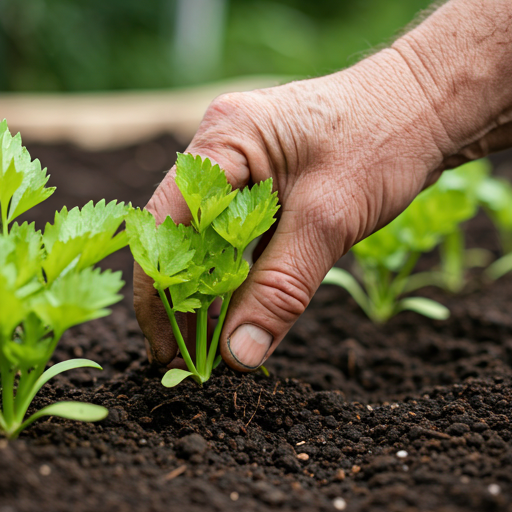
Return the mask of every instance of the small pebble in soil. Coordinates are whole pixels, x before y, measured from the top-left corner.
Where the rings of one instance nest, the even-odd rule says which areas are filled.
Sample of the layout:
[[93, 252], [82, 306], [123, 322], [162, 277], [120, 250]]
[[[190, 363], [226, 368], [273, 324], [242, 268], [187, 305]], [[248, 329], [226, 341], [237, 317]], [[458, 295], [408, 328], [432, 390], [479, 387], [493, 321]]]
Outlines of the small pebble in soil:
[[501, 493], [501, 489], [499, 485], [494, 483], [491, 483], [487, 488], [488, 492], [492, 495], [495, 496]]
[[391, 404], [390, 407], [391, 409], [395, 409], [399, 407], [399, 404], [395, 403]]
[[296, 442], [296, 446], [300, 446], [306, 443], [305, 441], [301, 441], [297, 443]]
[[396, 453], [396, 455], [397, 457], [402, 458], [406, 458], [408, 456], [408, 452], [404, 450], [401, 450]]
[[367, 408], [369, 411], [373, 411], [373, 407], [371, 405], [367, 405]]
[[346, 477], [345, 472], [342, 468], [338, 469], [335, 475], [335, 479], [339, 481], [343, 481], [345, 478]]
[[45, 464], [42, 464], [39, 469], [39, 473], [43, 476], [48, 476], [50, 475], [52, 471], [49, 465]]
[[342, 511], [346, 509], [347, 505], [346, 501], [343, 498], [339, 497], [338, 497], [333, 500], [333, 505], [336, 510]]
[[239, 498], [239, 493], [235, 491], [230, 493], [230, 499], [233, 501], [237, 501]]
[[304, 461], [310, 460], [309, 459], [309, 455], [306, 453], [299, 453], [297, 456], [298, 459]]
[[460, 478], [460, 482], [463, 484], [469, 484], [470, 482], [470, 478], [466, 475], [462, 475]]
[[403, 465], [402, 468], [404, 471], [408, 471], [409, 468], [408, 465]]

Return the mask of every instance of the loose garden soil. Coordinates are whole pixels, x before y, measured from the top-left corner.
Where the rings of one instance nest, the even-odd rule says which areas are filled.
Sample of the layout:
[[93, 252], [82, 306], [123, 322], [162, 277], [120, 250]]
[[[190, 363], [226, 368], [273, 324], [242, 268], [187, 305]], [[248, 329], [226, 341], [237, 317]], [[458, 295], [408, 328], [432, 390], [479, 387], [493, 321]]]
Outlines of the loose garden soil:
[[[131, 258], [127, 250], [109, 258], [105, 265], [124, 270], [127, 298], [113, 309], [113, 315], [73, 329], [65, 335], [52, 361], [84, 356], [100, 363], [105, 370], [73, 370], [48, 383], [33, 403], [34, 409], [64, 399], [88, 401], [109, 407], [109, 417], [101, 423], [87, 424], [52, 418], [38, 421], [13, 442], [0, 440], [0, 512], [63, 511], [115, 512], [272, 510], [289, 511], [512, 511], [512, 275], [492, 284], [485, 283], [477, 271], [463, 294], [451, 297], [432, 288], [421, 292], [447, 305], [453, 313], [447, 322], [434, 322], [412, 313], [401, 313], [384, 327], [373, 326], [343, 290], [323, 286], [268, 364], [271, 376], [237, 374], [222, 364], [202, 389], [187, 380], [174, 389], [162, 388], [158, 371], [149, 367], [140, 331], [131, 306]], [[121, 199], [143, 207], [166, 168], [172, 164], [178, 144], [167, 136], [137, 147], [101, 153], [89, 153], [66, 146], [29, 146], [32, 157], [39, 157], [52, 175], [50, 183], [59, 187], [55, 195], [32, 214], [40, 228], [59, 207], [81, 205], [90, 199]], [[469, 243], [497, 251], [497, 238], [489, 221], [481, 215], [467, 225]]]

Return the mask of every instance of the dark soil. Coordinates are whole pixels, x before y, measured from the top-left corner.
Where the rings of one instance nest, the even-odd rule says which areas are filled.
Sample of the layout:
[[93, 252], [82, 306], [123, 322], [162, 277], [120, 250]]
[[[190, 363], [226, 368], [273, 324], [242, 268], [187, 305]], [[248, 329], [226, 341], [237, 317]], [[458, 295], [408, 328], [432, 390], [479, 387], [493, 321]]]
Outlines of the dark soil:
[[[384, 327], [373, 326], [344, 291], [324, 286], [268, 364], [272, 376], [236, 374], [222, 365], [202, 390], [187, 380], [175, 389], [162, 388], [157, 372], [149, 368], [129, 298], [115, 308], [112, 316], [80, 326], [65, 335], [53, 361], [85, 356], [101, 363], [105, 371], [74, 370], [48, 383], [34, 402], [35, 409], [64, 398], [107, 405], [110, 417], [98, 424], [85, 424], [53, 418], [37, 422], [12, 443], [0, 440], [0, 512], [51, 511], [246, 511], [263, 510], [336, 511], [512, 511], [512, 276], [486, 285], [476, 272], [466, 291], [456, 298], [428, 288], [422, 292], [449, 306], [453, 315], [447, 322], [433, 322], [412, 313], [402, 313]], [[164, 169], [171, 165], [177, 145], [167, 137], [141, 147], [92, 155], [69, 147], [29, 147], [30, 152], [48, 166], [58, 193], [35, 213], [39, 224], [51, 218], [51, 209], [84, 204], [88, 199], [115, 198], [143, 206]], [[489, 223], [482, 215], [468, 225], [469, 242], [497, 251], [496, 237]], [[124, 269], [130, 294], [130, 254], [125, 252], [109, 258], [109, 266]], [[151, 162], [150, 156], [156, 152], [161, 160]]]

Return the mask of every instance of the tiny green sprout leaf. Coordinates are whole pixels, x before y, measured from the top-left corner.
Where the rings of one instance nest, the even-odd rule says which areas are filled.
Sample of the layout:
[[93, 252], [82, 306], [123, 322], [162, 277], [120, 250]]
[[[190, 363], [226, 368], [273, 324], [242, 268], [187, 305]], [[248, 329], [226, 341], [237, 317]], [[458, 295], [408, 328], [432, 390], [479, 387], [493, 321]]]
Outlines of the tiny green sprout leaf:
[[182, 381], [189, 376], [194, 375], [191, 372], [179, 369], [172, 369], [165, 373], [162, 379], [162, 384], [166, 387], [173, 387], [177, 385]]
[[348, 272], [346, 270], [335, 267], [330, 269], [323, 281], [322, 284], [331, 284], [339, 286], [347, 290], [359, 306], [368, 314], [369, 307], [368, 303], [368, 299], [364, 291], [355, 278]]
[[212, 369], [216, 369], [220, 364], [222, 361], [222, 356], [219, 354], [218, 354], [213, 363], [213, 365]]
[[272, 193], [272, 177], [254, 186], [250, 189], [246, 188], [240, 192], [229, 206], [213, 223], [214, 230], [239, 251], [243, 252], [250, 242], [267, 231], [272, 226], [276, 219], [274, 217], [279, 208], [278, 203], [277, 193]]
[[504, 256], [503, 256], [497, 260], [486, 269], [485, 273], [488, 278], [492, 280], [496, 280], [508, 273], [512, 271], [512, 253], [510, 253]]
[[400, 311], [407, 310], [413, 311], [421, 314], [429, 318], [440, 320], [445, 320], [450, 317], [450, 310], [438, 302], [422, 297], [403, 298], [398, 304], [398, 308]]
[[203, 160], [198, 156], [194, 157], [190, 154], [178, 154], [176, 169], [176, 183], [190, 210], [193, 219], [192, 224], [199, 233], [203, 233], [210, 225], [228, 206], [237, 194], [228, 182], [224, 173], [218, 165], [212, 165], [211, 161], [207, 158]]
[[268, 370], [265, 366], [261, 365], [259, 368], [259, 369], [263, 374], [265, 377], [269, 378], [270, 376], [270, 374]]
[[33, 414], [24, 424], [26, 426], [31, 423], [44, 416], [57, 416], [66, 419], [88, 422], [96, 422], [105, 419], [108, 415], [108, 409], [102, 406], [88, 403], [68, 401], [62, 401], [47, 406]]
[[37, 393], [48, 381], [57, 375], [66, 371], [78, 368], [83, 368], [88, 367], [102, 370], [101, 366], [93, 361], [86, 359], [71, 359], [73, 360], [64, 361], [56, 364], [46, 370], [37, 380], [30, 391], [31, 392], [20, 399], [16, 398], [16, 402], [17, 408], [22, 412], [26, 410]]
[[74, 359], [66, 361], [61, 362], [54, 365], [47, 369], [39, 378], [36, 382], [34, 386], [34, 396], [42, 387], [45, 384], [51, 379], [57, 375], [66, 371], [79, 368], [84, 368], [88, 367], [97, 369], [102, 370], [101, 366], [92, 360], [86, 359], [80, 358], [82, 359]]

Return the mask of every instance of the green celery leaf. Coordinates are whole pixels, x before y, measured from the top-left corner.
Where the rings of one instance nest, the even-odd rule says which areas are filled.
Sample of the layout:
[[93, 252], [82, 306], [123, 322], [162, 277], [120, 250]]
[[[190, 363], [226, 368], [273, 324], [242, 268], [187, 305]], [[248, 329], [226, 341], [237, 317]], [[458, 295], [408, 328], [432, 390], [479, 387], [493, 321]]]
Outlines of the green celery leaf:
[[0, 274], [0, 330], [1, 336], [0, 343], [10, 343], [14, 329], [21, 323], [26, 313], [26, 305], [16, 295], [14, 285], [16, 276], [5, 275], [11, 273], [2, 267]]
[[193, 375], [191, 372], [179, 369], [172, 369], [167, 371], [161, 380], [162, 384], [166, 387], [173, 387], [177, 385], [182, 381], [189, 376]]
[[9, 205], [12, 197], [23, 181], [23, 175], [21, 172], [17, 172], [14, 164], [14, 160], [12, 160], [9, 165], [2, 169], [2, 174], [0, 174], [0, 204], [2, 211], [2, 221], [5, 225], [2, 232], [7, 233], [7, 225], [9, 221], [8, 212]]
[[199, 233], [203, 233], [211, 224], [228, 206], [237, 195], [237, 191], [232, 191], [232, 187], [227, 181], [225, 174], [218, 165], [212, 165], [211, 161], [207, 158], [203, 160], [198, 156], [194, 157], [189, 154], [178, 154], [176, 169], [176, 183], [184, 198], [193, 216], [192, 224]]
[[52, 378], [59, 374], [72, 369], [89, 367], [102, 370], [101, 366], [92, 360], [80, 358], [82, 359], [74, 359], [57, 363], [46, 370], [35, 383], [31, 391], [31, 397], [30, 402], [40, 389]]
[[279, 208], [278, 204], [277, 192], [272, 193], [272, 179], [270, 178], [260, 183], [254, 185], [251, 189], [247, 188], [240, 192], [227, 208], [213, 223], [214, 230], [239, 251], [243, 251], [250, 242], [268, 230], [276, 220], [274, 216]]
[[491, 280], [495, 280], [512, 271], [512, 253], [510, 253], [505, 255], [498, 259], [494, 262], [486, 269], [485, 273]]
[[410, 310], [418, 313], [430, 318], [440, 320], [446, 320], [450, 315], [450, 310], [438, 302], [422, 297], [413, 297], [400, 300], [397, 306], [397, 311]]
[[331, 284], [339, 286], [348, 291], [353, 298], [369, 317], [371, 307], [368, 297], [362, 287], [350, 273], [343, 269], [335, 267], [330, 269], [321, 284]]
[[231, 246], [223, 252], [208, 260], [210, 267], [203, 274], [200, 279], [199, 292], [205, 295], [216, 296], [221, 296], [238, 288], [246, 278], [249, 272], [249, 264], [243, 259], [239, 262], [240, 267], [237, 271], [237, 264], [235, 258], [235, 249]]
[[133, 209], [126, 218], [126, 231], [133, 256], [147, 275], [153, 279], [158, 287], [165, 289], [172, 285], [188, 281], [187, 269], [194, 256], [194, 249], [190, 250], [192, 237], [199, 236], [192, 228], [181, 225], [177, 227], [169, 216], [158, 228], [153, 217], [147, 210]]
[[16, 331], [14, 338], [6, 342], [3, 351], [7, 358], [23, 371], [27, 371], [32, 368], [37, 367], [41, 362], [45, 363], [51, 354], [52, 344], [52, 336], [46, 336], [48, 328], [35, 313], [26, 311], [25, 316], [22, 322], [22, 329]]
[[115, 201], [105, 204], [105, 200], [100, 200], [95, 206], [92, 201], [86, 204], [82, 209], [74, 208], [69, 212], [65, 206], [60, 212], [56, 212], [54, 224], [47, 224], [43, 237], [44, 243], [48, 254], [43, 266], [49, 282], [51, 282], [72, 263], [77, 271], [93, 265], [117, 250], [127, 245], [127, 235], [123, 232], [115, 234], [131, 207]]
[[[29, 153], [22, 145], [20, 134], [12, 137], [7, 127], [7, 123], [4, 119], [0, 124], [0, 196], [2, 203], [2, 208], [10, 207], [7, 216], [7, 222], [10, 222], [23, 213], [46, 199], [55, 191], [54, 187], [49, 188], [45, 187], [49, 178], [46, 174], [46, 169], [42, 169], [39, 160], [31, 161]], [[14, 173], [11, 168], [13, 163]]]
[[101, 273], [100, 269], [87, 268], [79, 272], [65, 274], [51, 284], [48, 289], [34, 297], [31, 303], [32, 309], [49, 325], [60, 335], [70, 327], [109, 314], [109, 310], [105, 308], [119, 301], [123, 297], [118, 294], [124, 283], [121, 278], [121, 272], [112, 273], [108, 270]]
[[19, 288], [25, 285], [30, 281], [35, 278], [37, 279], [41, 277], [41, 267], [43, 254], [42, 247], [42, 237], [40, 231], [35, 231], [35, 223], [28, 224], [27, 221], [20, 226], [16, 222], [12, 226], [9, 236], [15, 244], [15, 250], [11, 253], [10, 260], [17, 267], [16, 288]]
[[190, 313], [201, 307], [201, 299], [196, 295], [199, 285], [199, 279], [205, 270], [206, 269], [190, 262], [187, 274], [187, 281], [169, 286], [169, 292], [171, 296], [173, 310], [177, 312]]
[[381, 266], [392, 271], [396, 271], [400, 269], [405, 262], [409, 248], [399, 238], [400, 223], [395, 220], [389, 224], [358, 243], [352, 249], [359, 263], [364, 266], [375, 267]]
[[47, 406], [33, 414], [23, 425], [24, 429], [33, 422], [44, 416], [57, 416], [63, 418], [77, 421], [92, 422], [100, 421], [104, 419], [108, 416], [108, 409], [98, 405], [88, 403], [67, 401], [62, 401]]
[[454, 231], [460, 223], [474, 216], [478, 205], [474, 198], [462, 191], [455, 189], [448, 189], [437, 184], [422, 192], [400, 216], [393, 222], [397, 222], [401, 228], [398, 237], [414, 251], [426, 252], [434, 248], [439, 242], [442, 237]]

